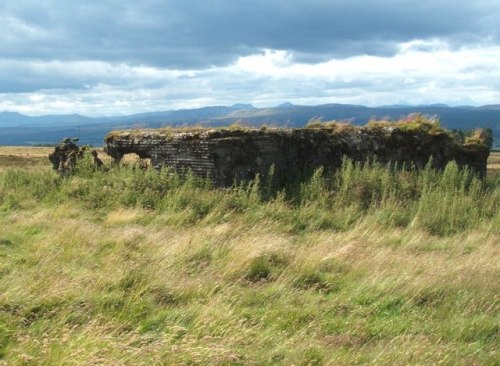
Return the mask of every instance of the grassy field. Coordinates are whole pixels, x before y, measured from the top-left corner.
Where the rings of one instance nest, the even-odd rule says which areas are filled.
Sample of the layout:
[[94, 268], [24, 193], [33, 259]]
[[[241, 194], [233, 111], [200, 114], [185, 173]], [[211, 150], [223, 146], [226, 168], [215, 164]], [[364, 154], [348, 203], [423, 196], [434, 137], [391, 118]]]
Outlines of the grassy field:
[[319, 170], [309, 181], [277, 192], [270, 179], [226, 191], [212, 190], [208, 182], [189, 176], [182, 178], [170, 172], [139, 171], [132, 165], [100, 171], [93, 170], [87, 158], [73, 177], [61, 178], [51, 171], [46, 148], [34, 149], [1, 147], [0, 152], [0, 365], [351, 365], [362, 364], [385, 365], [497, 365], [499, 357], [500, 294], [500, 152], [491, 155], [488, 180], [482, 182], [451, 164], [443, 174], [427, 170], [420, 172], [393, 172], [381, 166], [360, 167], [349, 163], [338, 173], [324, 177]]

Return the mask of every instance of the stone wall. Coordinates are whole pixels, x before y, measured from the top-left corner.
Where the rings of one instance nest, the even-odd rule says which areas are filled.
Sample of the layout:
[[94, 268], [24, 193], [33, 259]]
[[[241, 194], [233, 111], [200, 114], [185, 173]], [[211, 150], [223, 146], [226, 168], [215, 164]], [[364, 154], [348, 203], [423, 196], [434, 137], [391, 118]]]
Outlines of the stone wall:
[[322, 165], [328, 171], [339, 167], [344, 156], [359, 162], [374, 159], [384, 163], [421, 167], [425, 166], [431, 157], [433, 168], [442, 169], [450, 161], [454, 160], [462, 167], [467, 166], [481, 175], [486, 174], [486, 163], [489, 153], [489, 147], [479, 141], [467, 144], [458, 143], [445, 131], [439, 128], [409, 128], [405, 126], [388, 126], [382, 125], [364, 127], [340, 126], [298, 129], [248, 129], [242, 130], [212, 129], [175, 130], [171, 129], [114, 131], [105, 138], [105, 151], [119, 163], [124, 154], [135, 153], [142, 158], [150, 158], [152, 165], [156, 168], [167, 166], [180, 171], [191, 170], [197, 175], [211, 178], [216, 186], [223, 187], [229, 186], [235, 181], [251, 179], [257, 174], [265, 175], [273, 164], [277, 176], [281, 179], [293, 179], [303, 177]]

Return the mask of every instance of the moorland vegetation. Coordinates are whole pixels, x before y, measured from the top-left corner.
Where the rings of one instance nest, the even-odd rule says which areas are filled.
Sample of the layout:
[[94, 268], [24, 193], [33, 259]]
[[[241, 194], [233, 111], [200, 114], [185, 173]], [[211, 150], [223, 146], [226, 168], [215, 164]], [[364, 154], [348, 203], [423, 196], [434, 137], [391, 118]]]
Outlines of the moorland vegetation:
[[62, 178], [48, 168], [28, 169], [10, 168], [0, 172], [0, 364], [90, 365], [95, 364], [236, 365], [445, 364], [449, 365], [494, 364], [498, 361], [499, 306], [500, 178], [493, 174], [482, 180], [451, 162], [442, 173], [429, 168], [397, 170], [375, 163], [359, 164], [346, 160], [340, 170], [328, 174], [319, 169], [307, 180], [279, 187], [274, 184], [272, 170], [267, 177], [222, 190], [212, 188], [210, 181], [188, 174], [182, 176], [170, 170], [141, 170], [132, 164], [95, 169], [90, 154], [78, 163], [74, 174]]

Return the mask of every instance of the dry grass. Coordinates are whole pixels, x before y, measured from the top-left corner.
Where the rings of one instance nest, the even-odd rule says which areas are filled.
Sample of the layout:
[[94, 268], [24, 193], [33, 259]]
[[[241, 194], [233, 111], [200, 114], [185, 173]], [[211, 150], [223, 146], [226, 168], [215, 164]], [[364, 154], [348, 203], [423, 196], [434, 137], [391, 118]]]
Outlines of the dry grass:
[[[18, 309], [13, 317], [29, 324], [15, 327], [4, 359], [10, 363], [87, 364], [191, 364], [216, 365], [239, 364], [398, 364], [484, 364], [496, 359], [494, 343], [474, 343], [475, 333], [488, 332], [484, 322], [493, 321], [498, 314], [498, 283], [490, 280], [500, 276], [497, 235], [476, 231], [442, 239], [418, 231], [381, 228], [367, 220], [348, 232], [319, 231], [300, 236], [282, 233], [277, 226], [263, 223], [250, 227], [238, 221], [220, 225], [175, 229], [158, 224], [142, 225], [137, 222], [152, 213], [134, 209], [121, 209], [109, 213], [101, 223], [69, 206], [62, 206], [55, 211], [46, 209], [18, 213], [1, 219], [9, 227], [2, 234], [3, 239], [11, 238], [13, 248], [7, 250], [0, 283], [0, 305], [8, 326], [8, 307]], [[276, 277], [250, 284], [245, 276], [254, 258], [272, 253], [286, 258]], [[331, 281], [333, 293], [293, 287], [296, 279], [309, 271], [321, 271]]]
[[37, 169], [46, 165], [50, 167], [50, 163], [47, 157], [54, 148], [40, 147], [28, 147], [6, 146], [0, 146], [0, 172], [10, 168], [14, 168], [19, 167], [25, 169]]
[[25, 157], [29, 157], [38, 158], [45, 157], [54, 150], [52, 147], [42, 147], [20, 146], [0, 146], [0, 156], [8, 156]]
[[488, 161], [488, 173], [491, 174], [500, 174], [500, 152], [496, 151], [497, 152], [491, 152]]
[[[133, 170], [98, 172], [86, 182], [83, 176], [60, 178], [47, 171], [48, 180], [61, 186], [39, 193], [36, 180], [33, 196], [0, 185], [0, 364], [95, 365], [324, 365], [401, 364], [488, 365], [497, 363], [499, 344], [500, 284], [493, 279], [500, 277], [500, 216], [483, 216], [475, 225], [437, 236], [419, 226], [416, 218], [406, 225], [389, 225], [381, 223], [384, 213], [375, 209], [367, 212], [346, 229], [311, 224], [329, 211], [323, 199], [296, 206], [280, 201], [240, 203], [233, 201], [226, 212], [216, 212], [221, 201], [234, 195], [182, 186], [173, 189], [170, 199], [174, 209], [153, 209], [138, 204], [99, 206], [105, 196], [93, 196], [94, 191], [109, 189], [105, 173], [126, 181]], [[33, 167], [25, 155], [19, 155], [20, 164], [31, 173]], [[154, 179], [145, 179], [144, 196], [154, 188]], [[495, 168], [500, 155], [495, 153], [489, 163]], [[25, 184], [30, 175], [22, 173], [18, 181]], [[212, 198], [214, 202], [210, 212], [202, 211]], [[44, 169], [51, 169], [47, 158], [43, 158]], [[92, 179], [102, 179], [103, 184], [94, 185]], [[198, 209], [206, 216], [191, 216]], [[5, 177], [9, 174], [0, 171], [0, 184]], [[88, 205], [90, 197], [97, 206]]]

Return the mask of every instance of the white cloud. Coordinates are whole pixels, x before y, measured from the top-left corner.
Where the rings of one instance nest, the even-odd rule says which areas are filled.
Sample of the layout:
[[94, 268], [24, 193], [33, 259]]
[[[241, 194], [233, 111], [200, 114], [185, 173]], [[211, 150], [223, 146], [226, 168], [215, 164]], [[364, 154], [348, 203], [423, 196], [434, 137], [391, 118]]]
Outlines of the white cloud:
[[[438, 40], [428, 41], [414, 41], [400, 45], [400, 52], [392, 57], [372, 56], [357, 56], [312, 64], [295, 62], [292, 52], [280, 50], [265, 50], [258, 54], [240, 57], [231, 65], [200, 70], [179, 70], [121, 63], [116, 64], [100, 61], [0, 61], [1, 69], [29, 75], [27, 87], [34, 90], [28, 92], [0, 94], [0, 110], [8, 110], [31, 114], [62, 113], [80, 113], [88, 115], [106, 115], [140, 113], [148, 111], [200, 107], [215, 104], [230, 104], [238, 102], [250, 102], [260, 106], [270, 106], [286, 101], [303, 104], [338, 103], [350, 103], [370, 105], [380, 105], [406, 103], [413, 104], [447, 103], [452, 104], [482, 104], [497, 103], [500, 98], [500, 46], [495, 46], [453, 49]], [[52, 76], [57, 81], [52, 88], [42, 88]]]
[[259, 106], [269, 106], [287, 101], [306, 104], [338, 102], [373, 105], [403, 103], [498, 104], [500, 85], [499, 63], [500, 55], [500, 8], [497, 0], [454, 1], [407, 1], [297, 0], [287, 3], [258, 0], [249, 1], [217, 0], [204, 4], [196, 0], [126, 2], [115, 0], [64, 1], [60, 0], [0, 1], [0, 110], [13, 110], [31, 114], [56, 113], [80, 113], [92, 115], [126, 114], [140, 112], [242, 102], [251, 102]]

